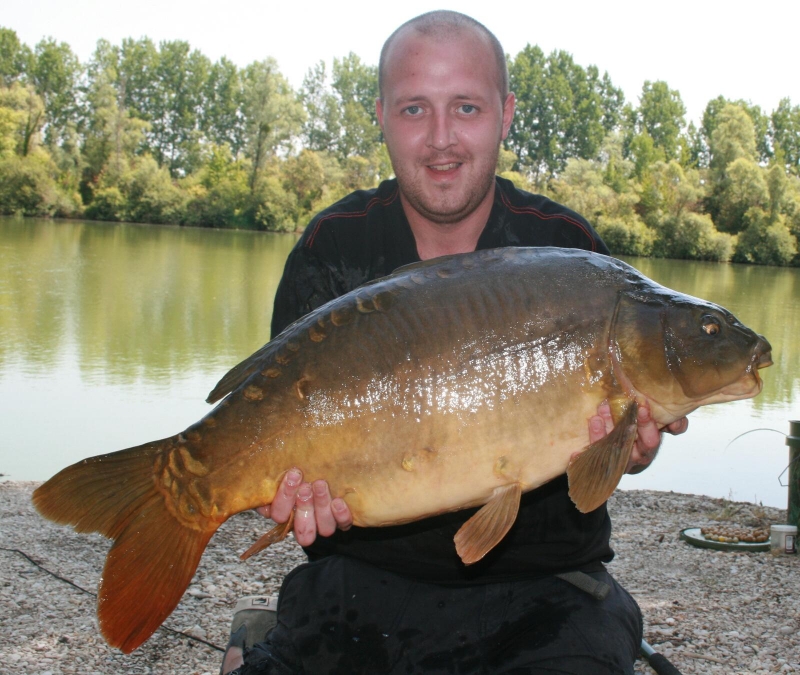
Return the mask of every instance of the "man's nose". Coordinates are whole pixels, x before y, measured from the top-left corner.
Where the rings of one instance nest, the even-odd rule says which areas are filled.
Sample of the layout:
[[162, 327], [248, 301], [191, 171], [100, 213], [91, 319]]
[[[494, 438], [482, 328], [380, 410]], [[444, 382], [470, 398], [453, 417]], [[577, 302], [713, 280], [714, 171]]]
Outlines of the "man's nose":
[[430, 125], [428, 143], [429, 147], [438, 150], [444, 150], [457, 143], [457, 139], [452, 118], [445, 112], [440, 112], [436, 111], [432, 116]]

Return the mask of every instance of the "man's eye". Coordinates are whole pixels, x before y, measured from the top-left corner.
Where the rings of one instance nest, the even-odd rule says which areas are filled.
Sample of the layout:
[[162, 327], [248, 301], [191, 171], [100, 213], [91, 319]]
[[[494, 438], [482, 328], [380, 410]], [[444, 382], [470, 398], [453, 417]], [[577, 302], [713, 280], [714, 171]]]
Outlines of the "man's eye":
[[459, 109], [462, 113], [467, 114], [472, 114], [477, 111], [476, 110], [475, 106], [468, 104], [462, 104]]
[[405, 111], [408, 114], [414, 116], [420, 114], [422, 110], [420, 106], [414, 105], [406, 108]]

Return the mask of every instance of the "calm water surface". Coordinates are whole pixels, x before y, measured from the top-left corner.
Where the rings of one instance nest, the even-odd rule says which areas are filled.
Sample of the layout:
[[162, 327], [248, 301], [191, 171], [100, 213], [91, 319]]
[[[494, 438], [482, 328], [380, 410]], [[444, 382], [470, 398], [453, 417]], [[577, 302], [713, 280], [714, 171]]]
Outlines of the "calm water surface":
[[[203, 399], [228, 369], [268, 340], [272, 301], [285, 259], [296, 238], [290, 235], [78, 222], [0, 219], [0, 472], [15, 480], [42, 480], [76, 460], [168, 436], [191, 424], [210, 409]], [[750, 500], [786, 507], [786, 491], [777, 480], [789, 457], [783, 437], [774, 431], [757, 431], [732, 442], [740, 433], [765, 427], [785, 434], [789, 420], [800, 416], [800, 270], [643, 259], [627, 259], [648, 276], [672, 288], [722, 304], [773, 343], [775, 366], [763, 372], [766, 388], [757, 399], [704, 408], [692, 414], [689, 432], [679, 438], [668, 438], [655, 465], [643, 474], [623, 478], [622, 488], [652, 488]]]

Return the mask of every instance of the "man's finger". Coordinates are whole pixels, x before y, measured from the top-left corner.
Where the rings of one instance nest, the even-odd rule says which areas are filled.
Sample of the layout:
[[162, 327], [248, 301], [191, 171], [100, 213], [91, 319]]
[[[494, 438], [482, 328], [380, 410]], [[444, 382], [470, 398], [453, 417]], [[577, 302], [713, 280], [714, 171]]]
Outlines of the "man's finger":
[[294, 535], [297, 542], [302, 546], [308, 546], [313, 543], [316, 538], [317, 532], [317, 528], [314, 510], [314, 495], [311, 485], [307, 483], [302, 483], [298, 490], [296, 499], [295, 516], [293, 527]]
[[637, 424], [637, 444], [642, 452], [645, 456], [654, 455], [661, 442], [661, 435], [657, 425], [651, 416], [649, 408], [645, 406], [640, 406], [638, 411]]
[[330, 491], [327, 482], [323, 480], [317, 480], [312, 484], [313, 493], [314, 509], [318, 534], [322, 536], [331, 536], [336, 530], [337, 523], [332, 512]]
[[590, 445], [602, 439], [607, 434], [605, 421], [599, 414], [589, 418], [589, 437]]
[[673, 435], [678, 435], [686, 432], [688, 428], [689, 424], [688, 418], [684, 417], [671, 423], [665, 427], [664, 431]]
[[287, 521], [295, 505], [295, 501], [302, 481], [302, 472], [296, 468], [292, 468], [286, 473], [279, 486], [275, 496], [269, 508], [269, 516], [277, 523], [283, 523]]
[[349, 530], [353, 523], [353, 518], [348, 506], [344, 500], [340, 498], [335, 498], [330, 506], [335, 520], [339, 529], [344, 531]]
[[596, 415], [589, 418], [589, 432], [590, 444], [597, 442], [609, 433], [613, 428], [613, 420], [610, 407], [607, 401], [603, 401], [598, 407]]

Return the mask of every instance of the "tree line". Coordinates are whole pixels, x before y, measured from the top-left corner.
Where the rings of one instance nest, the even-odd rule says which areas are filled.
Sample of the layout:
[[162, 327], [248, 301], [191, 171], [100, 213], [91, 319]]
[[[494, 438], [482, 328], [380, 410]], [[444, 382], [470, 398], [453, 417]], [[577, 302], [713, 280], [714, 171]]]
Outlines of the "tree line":
[[[46, 37], [31, 49], [10, 29], [0, 27], [0, 213], [281, 231], [302, 230], [310, 216], [352, 190], [371, 187], [393, 174], [374, 111], [378, 70], [352, 54], [313, 66], [296, 92], [270, 57], [241, 68], [224, 57], [214, 62], [184, 41], [125, 40], [118, 46], [101, 39], [89, 61], [82, 64], [67, 44]], [[680, 93], [663, 81], [645, 82], [636, 104], [626, 102], [622, 91], [594, 66], [582, 67], [565, 50], [547, 54], [530, 44], [508, 61], [511, 88], [517, 96], [517, 114], [498, 161], [498, 172], [525, 189], [546, 194], [580, 212], [594, 224], [614, 253], [783, 265], [800, 263], [800, 108], [785, 97], [771, 114], [748, 102], [714, 98], [707, 104], [699, 127], [687, 122]]]

